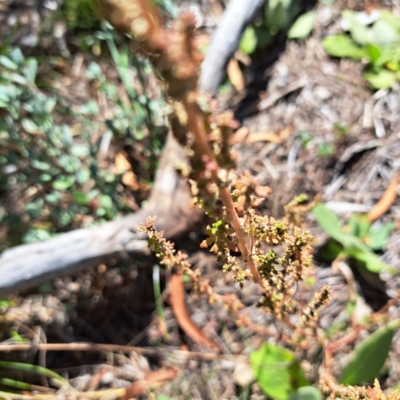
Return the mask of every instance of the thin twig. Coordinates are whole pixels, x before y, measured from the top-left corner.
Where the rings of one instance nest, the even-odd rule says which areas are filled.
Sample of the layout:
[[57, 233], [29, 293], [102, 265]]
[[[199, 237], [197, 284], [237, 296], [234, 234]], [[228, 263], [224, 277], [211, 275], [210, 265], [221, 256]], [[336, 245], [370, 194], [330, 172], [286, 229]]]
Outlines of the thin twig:
[[186, 351], [167, 348], [158, 348], [140, 347], [111, 344], [100, 344], [80, 342], [73, 342], [69, 343], [45, 343], [34, 344], [30, 343], [24, 344], [0, 344], [0, 352], [25, 351], [33, 350], [35, 349], [39, 351], [45, 350], [48, 351], [77, 351], [98, 352], [102, 351], [107, 352], [117, 352], [126, 353], [135, 352], [142, 355], [151, 356], [169, 355], [178, 358], [191, 359], [196, 358], [204, 361], [225, 360], [240, 360], [245, 361], [249, 359], [243, 355], [223, 355], [216, 353], [207, 353]]

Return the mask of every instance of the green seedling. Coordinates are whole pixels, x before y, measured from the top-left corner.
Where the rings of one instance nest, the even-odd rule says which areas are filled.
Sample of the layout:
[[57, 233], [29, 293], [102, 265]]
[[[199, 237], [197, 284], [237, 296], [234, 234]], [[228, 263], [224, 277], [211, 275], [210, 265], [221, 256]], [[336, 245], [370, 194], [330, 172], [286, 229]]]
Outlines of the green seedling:
[[301, 145], [303, 149], [306, 149], [308, 145], [311, 141], [313, 138], [312, 134], [310, 132], [306, 131], [301, 131], [299, 134], [299, 138], [301, 142]]
[[282, 32], [287, 34], [289, 39], [304, 39], [309, 36], [314, 26], [315, 18], [315, 13], [312, 11], [302, 14], [295, 21], [295, 18], [299, 12], [301, 7], [301, 0], [272, 0], [265, 3], [265, 16], [263, 20], [258, 20], [244, 31], [239, 47], [242, 52], [246, 54], [250, 54], [255, 53], [256, 49], [268, 46], [272, 43], [274, 36]]
[[367, 65], [364, 73], [364, 77], [370, 84], [375, 89], [387, 88], [392, 87], [393, 83], [400, 80], [400, 20], [387, 10], [381, 11], [378, 19], [368, 25], [364, 23], [361, 18], [361, 14], [351, 10], [344, 10], [342, 13], [342, 21], [347, 33], [341, 33], [327, 37], [322, 41], [326, 51], [332, 56], [350, 58], [356, 60], [365, 60]]
[[299, 16], [290, 29], [288, 33], [288, 39], [303, 39], [307, 38], [310, 34], [314, 26], [315, 18], [315, 12], [311, 11], [306, 13]]
[[385, 245], [390, 234], [395, 228], [394, 223], [386, 224], [377, 229], [372, 228], [365, 215], [354, 215], [349, 221], [347, 226], [343, 227], [335, 213], [327, 208], [324, 204], [320, 203], [313, 209], [313, 213], [320, 226], [331, 236], [332, 240], [329, 240], [323, 249], [323, 257], [331, 261], [338, 258], [349, 258], [358, 260], [365, 268], [371, 272], [376, 273], [383, 271], [394, 272], [393, 268], [390, 267], [381, 261], [374, 251], [382, 249]]
[[326, 157], [330, 156], [334, 154], [334, 150], [332, 146], [328, 143], [324, 142], [320, 143], [318, 143], [317, 148], [318, 155], [322, 156], [326, 156]]

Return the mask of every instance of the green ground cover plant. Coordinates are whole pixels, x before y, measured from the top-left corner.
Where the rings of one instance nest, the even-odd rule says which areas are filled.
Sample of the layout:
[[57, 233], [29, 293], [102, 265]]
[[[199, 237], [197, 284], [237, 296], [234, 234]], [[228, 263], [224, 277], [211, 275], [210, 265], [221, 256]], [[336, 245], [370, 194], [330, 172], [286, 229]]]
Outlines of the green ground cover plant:
[[[99, 167], [102, 161], [101, 146], [108, 141], [119, 149], [136, 144], [147, 160], [140, 165], [149, 186], [153, 178], [162, 144], [166, 134], [165, 123], [160, 113], [164, 102], [160, 99], [151, 99], [143, 93], [151, 70], [149, 63], [143, 58], [137, 58], [129, 53], [126, 44], [122, 43], [109, 27], [104, 26], [102, 30], [96, 31], [92, 36], [99, 40], [111, 54], [126, 93], [126, 100], [121, 100], [121, 86], [107, 79], [99, 63], [93, 61], [84, 66], [87, 78], [108, 103], [113, 112], [107, 116], [94, 98], [80, 104], [73, 104], [64, 98], [47, 82], [51, 87], [43, 90], [43, 75], [38, 68], [38, 60], [35, 56], [25, 57], [18, 47], [5, 47], [0, 56], [0, 167], [6, 173], [1, 175], [0, 192], [5, 196], [15, 192], [22, 196], [20, 209], [7, 207], [7, 201], [0, 206], [0, 216], [7, 232], [5, 246], [44, 240], [56, 233], [84, 226], [90, 221], [97, 222], [113, 219], [119, 214], [131, 211], [132, 198], [126, 195], [121, 179], [124, 171], [116, 171], [108, 161], [109, 168]], [[135, 89], [131, 84], [130, 78], [134, 69], [137, 76]]]
[[366, 62], [364, 77], [374, 89], [390, 88], [395, 82], [400, 80], [400, 52], [399, 48], [400, 38], [400, 19], [387, 10], [382, 10], [375, 13], [368, 17], [367, 13], [356, 12], [352, 10], [343, 10], [342, 15], [342, 26], [346, 32], [330, 36], [324, 39], [323, 44], [327, 52], [334, 57], [344, 57]]

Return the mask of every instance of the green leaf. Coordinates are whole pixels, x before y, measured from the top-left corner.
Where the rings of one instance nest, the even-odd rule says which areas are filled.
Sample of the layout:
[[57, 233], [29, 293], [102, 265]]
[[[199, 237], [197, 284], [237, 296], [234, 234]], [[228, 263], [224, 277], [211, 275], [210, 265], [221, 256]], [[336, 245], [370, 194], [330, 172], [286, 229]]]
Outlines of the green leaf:
[[91, 62], [86, 69], [85, 73], [87, 78], [90, 79], [96, 79], [101, 80], [104, 76], [104, 74], [102, 72], [100, 65], [94, 62]]
[[301, 131], [299, 135], [299, 136], [301, 143], [302, 148], [306, 149], [309, 143], [313, 138], [313, 137], [310, 132], [306, 131]]
[[367, 246], [360, 243], [352, 249], [346, 249], [346, 251], [350, 256], [355, 258], [360, 261], [364, 262], [367, 269], [372, 272], [378, 273], [383, 271], [394, 274], [396, 271], [395, 269], [382, 262], [377, 255], [370, 251]]
[[359, 22], [355, 16], [355, 15], [354, 11], [350, 10], [343, 10], [342, 13], [342, 18], [349, 23], [349, 30], [352, 37], [355, 42], [359, 44], [363, 45], [367, 42], [368, 29], [367, 27]]
[[47, 162], [42, 161], [35, 159], [34, 158], [31, 162], [31, 166], [36, 169], [43, 171], [47, 171], [50, 170], [50, 164]]
[[5, 56], [4, 55], [0, 55], [0, 65], [1, 65], [6, 68], [13, 70], [17, 70], [18, 69], [18, 65], [11, 60]]
[[26, 85], [28, 83], [27, 79], [23, 76], [19, 74], [15, 73], [12, 73], [8, 75], [8, 76], [12, 82], [22, 85]]
[[292, 352], [288, 350], [270, 343], [264, 343], [258, 351], [252, 352], [250, 356], [251, 368], [261, 388], [266, 394], [274, 399], [281, 400], [287, 400], [288, 396], [296, 389], [303, 386], [307, 386], [310, 384], [305, 377], [295, 356]]
[[300, 16], [295, 22], [290, 29], [288, 33], [288, 38], [293, 39], [303, 39], [309, 36], [314, 26], [315, 18], [315, 12], [311, 11]]
[[389, 60], [385, 65], [388, 70], [393, 71], [399, 71], [400, 69], [400, 63], [397, 61], [393, 60]]
[[70, 148], [70, 150], [71, 154], [82, 159], [83, 158], [85, 158], [89, 156], [90, 150], [86, 144], [80, 143], [74, 143]]
[[265, 13], [265, 23], [271, 34], [274, 35], [279, 31], [283, 29], [288, 29], [290, 25], [293, 21], [295, 17], [300, 11], [300, 2], [295, 0], [270, 0], [266, 2]]
[[239, 45], [239, 49], [245, 54], [252, 54], [255, 50], [257, 46], [257, 36], [255, 31], [253, 27], [248, 27], [244, 32]]
[[343, 34], [336, 34], [338, 35], [329, 36], [323, 40], [323, 45], [325, 49], [331, 56], [338, 57], [347, 57], [351, 58], [355, 60], [360, 60], [367, 55], [366, 51], [352, 42], [349, 37]]
[[389, 62], [399, 59], [400, 55], [399, 52], [399, 48], [395, 49], [385, 46], [379, 46], [380, 54], [379, 58], [375, 60], [373, 64], [375, 68], [378, 67], [383, 67]]
[[323, 203], [319, 203], [313, 208], [312, 212], [320, 226], [324, 229], [324, 231], [337, 241], [343, 245], [346, 239], [344, 233], [343, 233], [341, 224], [336, 213], [326, 207]]
[[36, 78], [38, 66], [38, 63], [36, 59], [34, 58], [29, 58], [26, 63], [25, 75], [28, 80], [32, 83], [34, 83]]
[[347, 224], [349, 228], [349, 233], [359, 238], [363, 238], [367, 236], [368, 233], [370, 228], [370, 224], [366, 215], [353, 214], [350, 218]]
[[88, 205], [89, 201], [86, 195], [83, 191], [79, 191], [78, 189], [78, 191], [74, 191], [72, 195], [75, 202], [80, 205], [84, 206]]
[[381, 17], [376, 21], [372, 27], [372, 39], [373, 43], [378, 44], [392, 44], [400, 41], [400, 20], [388, 12], [382, 12]]
[[43, 106], [44, 111], [45, 111], [50, 114], [53, 110], [57, 102], [57, 99], [54, 97], [48, 97], [45, 102]]
[[367, 269], [372, 272], [382, 272], [380, 271], [395, 272], [392, 268], [380, 261], [379, 257], [370, 250], [367, 245], [363, 244], [358, 238], [351, 234], [343, 232], [341, 225], [337, 216], [334, 212], [330, 210], [323, 204], [319, 203], [313, 210], [314, 215], [320, 225], [329, 235], [343, 246], [343, 252], [349, 256], [365, 263]]
[[78, 107], [78, 112], [84, 115], [98, 115], [99, 113], [99, 108], [97, 102], [94, 100], [89, 100], [89, 101], [83, 104]]
[[111, 197], [108, 195], [101, 195], [100, 199], [100, 203], [103, 208], [108, 209], [112, 208], [113, 203]]
[[10, 59], [19, 66], [21, 66], [25, 60], [24, 56], [20, 48], [18, 47], [14, 47], [9, 54]]
[[43, 182], [49, 182], [51, 180], [52, 176], [50, 174], [44, 173], [45, 174], [41, 174], [39, 177], [39, 179]]
[[322, 400], [322, 395], [320, 391], [316, 388], [312, 386], [305, 386], [298, 389], [290, 395], [289, 400]]
[[332, 146], [328, 143], [324, 142], [320, 143], [318, 143], [317, 148], [318, 155], [323, 156], [330, 156], [334, 154], [334, 150]]
[[[2, 385], [11, 387], [18, 390], [22, 390], [29, 391], [33, 389], [31, 385], [27, 383], [20, 381], [8, 378], [1, 378], [0, 380], [0, 384]], [[1, 396], [1, 392], [0, 394]]]
[[164, 394], [161, 394], [157, 396], [156, 400], [170, 400], [172, 399], [168, 396]]
[[77, 171], [76, 175], [76, 179], [79, 184], [83, 184], [87, 182], [90, 178], [91, 174], [89, 169], [87, 168], [81, 168]]
[[364, 73], [364, 77], [374, 88], [379, 89], [386, 88], [390, 88], [396, 80], [396, 75], [394, 72], [381, 68], [371, 69]]
[[29, 229], [25, 234], [23, 238], [23, 242], [26, 243], [35, 243], [45, 241], [51, 238], [52, 236], [50, 232], [44, 229]]
[[366, 47], [367, 54], [369, 58], [371, 63], [374, 64], [377, 62], [382, 55], [382, 53], [381, 49], [377, 46], [373, 44], [368, 44]]
[[96, 212], [96, 216], [98, 217], [102, 217], [106, 215], [106, 210], [103, 208], [101, 207], [97, 209]]
[[273, 40], [273, 36], [263, 27], [255, 29], [255, 31], [257, 39], [257, 47], [261, 48], [266, 47], [272, 44]]
[[319, 252], [323, 260], [327, 262], [331, 262], [338, 258], [343, 252], [343, 247], [340, 243], [333, 239], [330, 240], [328, 240], [324, 245], [323, 244], [319, 250]]
[[61, 382], [65, 384], [68, 382], [65, 379], [56, 373], [44, 367], [38, 366], [32, 364], [16, 362], [4, 361], [0, 361], [0, 368], [13, 369], [26, 372], [35, 373]]
[[394, 335], [400, 324], [400, 320], [391, 321], [387, 326], [379, 329], [357, 346], [353, 353], [350, 361], [343, 371], [340, 380], [340, 384], [355, 385], [359, 385], [372, 380], [378, 376], [384, 364], [389, 353]]
[[55, 190], [61, 191], [66, 189], [70, 187], [74, 184], [75, 180], [76, 179], [72, 176], [67, 176], [69, 177], [62, 177], [55, 181], [52, 186]]
[[25, 118], [21, 120], [22, 127], [24, 128], [26, 132], [31, 133], [39, 132], [38, 131], [38, 127], [31, 119]]
[[387, 223], [377, 229], [375, 229], [369, 232], [368, 237], [368, 241], [369, 239], [368, 245], [371, 249], [375, 250], [379, 250], [386, 246], [387, 242], [387, 240], [392, 232], [396, 229], [395, 223]]

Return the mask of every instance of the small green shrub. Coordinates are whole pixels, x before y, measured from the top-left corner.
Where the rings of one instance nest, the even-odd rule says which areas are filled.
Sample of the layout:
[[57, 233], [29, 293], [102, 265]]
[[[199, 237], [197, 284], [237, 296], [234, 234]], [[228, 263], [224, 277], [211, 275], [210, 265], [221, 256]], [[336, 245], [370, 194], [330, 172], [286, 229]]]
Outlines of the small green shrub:
[[355, 215], [349, 220], [347, 229], [343, 228], [337, 216], [333, 211], [328, 209], [325, 205], [320, 203], [313, 209], [313, 213], [320, 226], [330, 235], [333, 240], [327, 243], [323, 249], [323, 255], [331, 261], [340, 257], [347, 257], [355, 259], [362, 263], [369, 271], [374, 272], [388, 271], [393, 272], [392, 268], [382, 262], [373, 250], [377, 250], [381, 249], [385, 246], [387, 238], [394, 229], [394, 224], [387, 224], [378, 229], [373, 229], [365, 216], [359, 216]]

